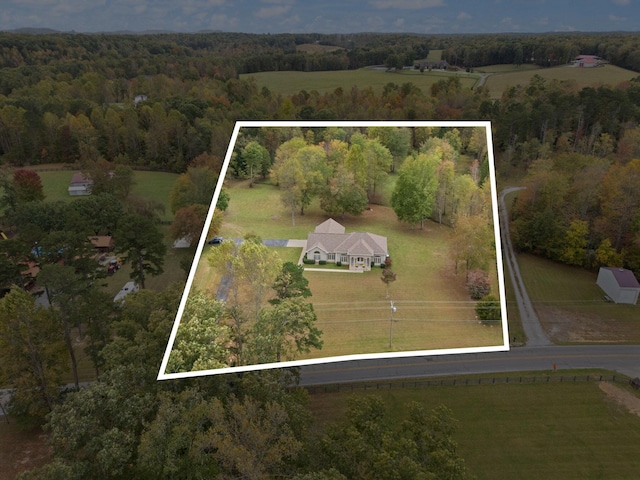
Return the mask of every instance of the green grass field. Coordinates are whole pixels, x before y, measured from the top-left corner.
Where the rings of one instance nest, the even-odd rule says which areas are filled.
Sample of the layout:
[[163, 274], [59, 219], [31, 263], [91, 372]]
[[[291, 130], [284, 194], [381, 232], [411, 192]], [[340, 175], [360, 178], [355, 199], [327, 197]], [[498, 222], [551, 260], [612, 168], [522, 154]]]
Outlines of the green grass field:
[[[359, 392], [356, 395], [379, 395], [386, 401], [391, 422], [396, 423], [405, 418], [407, 402], [414, 401], [422, 403], [429, 409], [444, 405], [451, 409], [457, 424], [458, 453], [465, 461], [468, 469], [480, 480], [518, 479], [523, 480], [554, 479], [572, 480], [593, 479], [625, 479], [636, 478], [640, 467], [640, 418], [607, 399], [595, 381], [582, 383], [516, 384], [428, 387]], [[310, 407], [316, 414], [319, 426], [334, 421], [343, 414], [349, 393], [310, 394]]]
[[[313, 295], [310, 299], [318, 316], [317, 326], [323, 331], [324, 348], [320, 351], [311, 353], [310, 358], [348, 354], [389, 351], [390, 325], [390, 299], [396, 303], [397, 311], [394, 317], [392, 351], [472, 347], [502, 344], [502, 328], [482, 326], [475, 319], [474, 302], [469, 300], [463, 272], [455, 276], [448, 252], [449, 228], [428, 222], [424, 231], [399, 223], [390, 207], [375, 205], [358, 217], [335, 218], [350, 231], [370, 231], [387, 237], [394, 270], [398, 280], [390, 285], [390, 298], [386, 296], [386, 287], [380, 278], [382, 269], [376, 268], [364, 273], [305, 272]], [[282, 206], [278, 189], [268, 183], [259, 183], [250, 189], [246, 181], [229, 186], [230, 200], [221, 233], [226, 238], [241, 238], [250, 232], [266, 239], [305, 239], [315, 226], [327, 218], [315, 202], [308, 208], [304, 216], [296, 214], [294, 227], [289, 212]], [[203, 255], [193, 283], [197, 288], [216, 292], [221, 273], [212, 271]], [[282, 259], [297, 262], [302, 249], [285, 247], [277, 249]]]
[[[178, 176], [177, 174], [160, 172], [142, 171], [134, 171], [133, 177], [134, 184], [131, 190], [131, 194], [159, 202], [165, 206], [165, 212], [161, 215], [163, 220], [167, 221], [171, 221], [173, 217], [169, 207], [169, 194], [174, 183]], [[34, 168], [39, 174], [42, 180], [45, 199], [51, 201], [61, 200], [66, 201], [79, 200], [83, 197], [71, 197], [68, 193], [67, 189], [70, 183], [72, 177], [75, 172], [74, 170], [55, 170], [51, 171]]]
[[638, 73], [611, 65], [599, 68], [578, 68], [563, 66], [543, 69], [537, 68], [530, 68], [510, 69], [511, 66], [481, 67], [478, 71], [496, 72], [487, 79], [485, 86], [489, 91], [491, 98], [499, 98], [504, 90], [509, 87], [519, 85], [528, 85], [533, 75], [539, 75], [548, 82], [554, 80], [575, 82], [576, 88], [593, 87], [604, 85], [615, 86], [622, 82], [627, 81], [638, 76]]
[[[506, 88], [517, 85], [527, 85], [535, 74], [547, 80], [572, 81], [578, 88], [608, 84], [614, 86], [638, 76], [637, 72], [610, 65], [600, 68], [573, 68], [565, 66], [546, 68], [542, 68], [532, 65], [493, 65], [478, 68], [472, 73], [425, 72], [421, 74], [418, 70], [404, 70], [400, 72], [389, 72], [367, 68], [355, 70], [322, 72], [301, 72], [293, 71], [269, 72], [241, 75], [242, 78], [253, 77], [259, 86], [265, 86], [275, 94], [289, 95], [304, 90], [309, 92], [314, 90], [322, 94], [332, 92], [339, 87], [346, 91], [355, 85], [362, 89], [370, 85], [377, 93], [381, 93], [385, 85], [390, 82], [400, 84], [411, 82], [428, 94], [431, 85], [454, 74], [460, 79], [463, 87], [472, 88], [480, 77], [480, 73], [490, 73], [485, 85], [492, 98], [499, 98]], [[432, 59], [432, 51], [427, 60], [436, 61]], [[439, 56], [434, 50], [433, 57]]]
[[[441, 72], [427, 72], [421, 73], [417, 70], [404, 70], [400, 72], [389, 72], [367, 68], [357, 70], [314, 72], [283, 71], [279, 72], [265, 72], [241, 75], [242, 80], [252, 76], [260, 87], [265, 86], [274, 94], [289, 95], [304, 90], [310, 92], [314, 90], [322, 94], [331, 92], [340, 87], [347, 93], [353, 85], [361, 89], [371, 86], [376, 93], [381, 93], [385, 85], [391, 82], [399, 85], [410, 82], [420, 88], [424, 93], [428, 93], [432, 84], [447, 78], [452, 74]], [[459, 73], [458, 77], [463, 87], [470, 88], [475, 84], [480, 76], [475, 74]]]
[[541, 322], [555, 343], [624, 343], [635, 344], [640, 343], [640, 306], [609, 303], [603, 300], [604, 292], [596, 285], [597, 273], [557, 263], [531, 255], [519, 255], [518, 259], [523, 279]]

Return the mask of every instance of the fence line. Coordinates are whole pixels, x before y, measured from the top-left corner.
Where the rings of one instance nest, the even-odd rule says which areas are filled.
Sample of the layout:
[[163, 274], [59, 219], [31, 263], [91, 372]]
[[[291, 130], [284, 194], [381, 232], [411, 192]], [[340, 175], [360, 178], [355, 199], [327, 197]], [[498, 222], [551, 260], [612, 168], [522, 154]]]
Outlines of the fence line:
[[604, 381], [616, 383], [628, 383], [629, 379], [622, 375], [609, 374], [609, 375], [592, 374], [588, 375], [545, 375], [529, 376], [523, 375], [517, 376], [437, 379], [425, 380], [355, 383], [333, 384], [303, 387], [311, 394], [322, 393], [329, 393], [350, 392], [372, 390], [383, 390], [448, 386], [498, 385], [503, 384], [562, 383], [591, 382]]

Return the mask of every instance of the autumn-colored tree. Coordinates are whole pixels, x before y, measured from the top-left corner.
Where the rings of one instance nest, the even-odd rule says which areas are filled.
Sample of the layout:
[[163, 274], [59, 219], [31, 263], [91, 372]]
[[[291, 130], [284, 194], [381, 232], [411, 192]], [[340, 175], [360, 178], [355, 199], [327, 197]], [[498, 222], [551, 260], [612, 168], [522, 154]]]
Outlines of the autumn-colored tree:
[[10, 405], [10, 413], [27, 421], [41, 422], [46, 414], [50, 413], [59, 397], [59, 387], [64, 369], [65, 347], [52, 312], [35, 304], [35, 297], [18, 287], [14, 287], [11, 292], [0, 300], [0, 376], [6, 382], [10, 382], [15, 389]]
[[208, 210], [207, 206], [200, 204], [194, 204], [180, 209], [175, 212], [174, 219], [170, 227], [170, 235], [175, 239], [188, 238], [195, 242], [200, 236], [202, 232]]

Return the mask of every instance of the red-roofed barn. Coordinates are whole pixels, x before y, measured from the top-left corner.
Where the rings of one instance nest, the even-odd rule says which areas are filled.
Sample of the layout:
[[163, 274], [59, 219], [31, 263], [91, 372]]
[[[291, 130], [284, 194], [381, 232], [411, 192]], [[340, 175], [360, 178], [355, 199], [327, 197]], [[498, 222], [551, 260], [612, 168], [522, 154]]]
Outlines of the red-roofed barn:
[[636, 304], [640, 291], [640, 284], [634, 275], [632, 271], [626, 269], [613, 267], [601, 267], [597, 279], [597, 284], [615, 303]]

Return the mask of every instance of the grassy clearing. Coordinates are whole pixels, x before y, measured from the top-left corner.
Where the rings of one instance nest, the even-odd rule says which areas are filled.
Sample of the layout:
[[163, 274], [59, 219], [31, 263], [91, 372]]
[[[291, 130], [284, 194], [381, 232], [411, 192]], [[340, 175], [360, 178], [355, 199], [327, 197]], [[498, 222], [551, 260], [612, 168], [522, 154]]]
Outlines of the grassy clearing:
[[531, 79], [535, 75], [539, 75], [548, 82], [552, 80], [575, 82], [576, 88], [582, 88], [591, 86], [596, 87], [602, 85], [609, 85], [614, 86], [622, 82], [627, 81], [638, 76], [638, 73], [611, 65], [606, 65], [605, 67], [599, 68], [576, 68], [564, 66], [542, 69], [530, 69], [514, 71], [507, 71], [503, 73], [497, 73], [489, 77], [485, 85], [488, 89], [491, 97], [495, 98], [499, 98], [505, 89], [517, 85], [528, 85]]
[[528, 64], [523, 64], [519, 66], [512, 64], [498, 64], [496, 65], [492, 65], [475, 68], [475, 72], [486, 73], [504, 73], [527, 72], [535, 70], [540, 70], [543, 68], [536, 65]]
[[[381, 395], [387, 403], [391, 422], [398, 423], [406, 417], [406, 402], [415, 401], [422, 403], [429, 409], [443, 404], [451, 409], [458, 428], [455, 438], [458, 443], [458, 451], [469, 469], [479, 480], [560, 478], [564, 480], [591, 479], [636, 478], [640, 463], [637, 452], [640, 448], [640, 417], [629, 413], [607, 399], [596, 383], [579, 383], [527, 384], [512, 384], [438, 387], [361, 392], [356, 395]], [[319, 426], [341, 417], [349, 393], [311, 394], [310, 406], [317, 415]]]
[[253, 77], [260, 87], [265, 86], [274, 94], [289, 95], [304, 90], [309, 92], [314, 90], [322, 94], [331, 92], [340, 87], [347, 93], [354, 85], [361, 89], [371, 86], [376, 93], [381, 93], [385, 85], [391, 82], [399, 85], [409, 82], [420, 88], [423, 92], [428, 93], [431, 85], [452, 75], [456, 75], [460, 80], [463, 87], [471, 88], [479, 77], [479, 75], [462, 73], [454, 74], [443, 72], [427, 72], [421, 73], [417, 70], [404, 70], [400, 72], [389, 72], [367, 68], [355, 70], [336, 71], [322, 72], [300, 72], [294, 71], [264, 72], [242, 75], [241, 78]]
[[[470, 302], [464, 282], [464, 274], [454, 275], [448, 252], [450, 229], [433, 223], [428, 223], [424, 230], [414, 229], [398, 222], [390, 207], [375, 205], [360, 216], [337, 219], [350, 231], [371, 231], [387, 237], [389, 249], [398, 278], [390, 287], [390, 297], [398, 307], [394, 316], [392, 350], [399, 351], [465, 347], [502, 344], [502, 328], [485, 327], [475, 321], [474, 302]], [[317, 325], [323, 332], [324, 346], [322, 351], [311, 353], [315, 357], [389, 351], [390, 301], [386, 296], [386, 287], [380, 278], [382, 269], [374, 268], [371, 272], [357, 273], [305, 272], [313, 295], [311, 299], [318, 317]], [[290, 214], [281, 204], [278, 189], [267, 183], [258, 184], [250, 189], [245, 181], [229, 185], [230, 201], [221, 232], [225, 238], [241, 238], [248, 233], [254, 233], [265, 239], [305, 239], [315, 226], [327, 218], [315, 203], [308, 207], [304, 216], [296, 215], [296, 225], [292, 226]], [[221, 275], [212, 271], [202, 258], [194, 282], [200, 288], [216, 291]], [[283, 260], [297, 261], [301, 251], [297, 249], [282, 247], [277, 250]]]
[[442, 60], [442, 54], [444, 50], [440, 49], [432, 49], [434, 50], [430, 50], [426, 59], [426, 61], [431, 62], [438, 62]]
[[[179, 175], [170, 173], [143, 171], [134, 171], [133, 177], [135, 182], [130, 193], [150, 200], [154, 200], [165, 206], [165, 211], [162, 216], [162, 220], [171, 221], [173, 217], [169, 207], [169, 196], [172, 186]], [[55, 171], [39, 171], [46, 200], [51, 201], [63, 200], [64, 201], [81, 201], [83, 197], [73, 197], [69, 196], [67, 188], [75, 171], [71, 170], [57, 170]]]
[[541, 322], [554, 341], [561, 343], [620, 343], [635, 344], [640, 342], [640, 306], [608, 303], [602, 300], [604, 293], [596, 284], [597, 273], [557, 263], [531, 255], [519, 255], [518, 259], [523, 279]]

